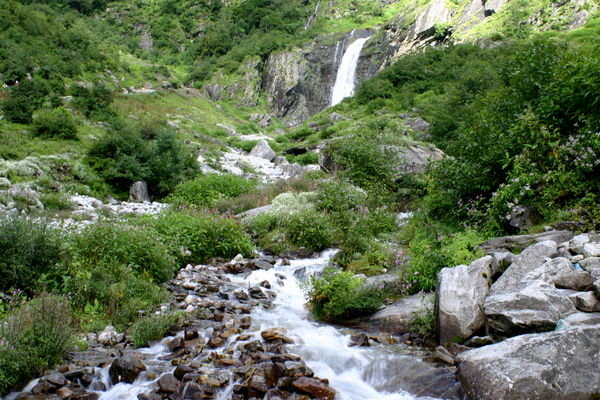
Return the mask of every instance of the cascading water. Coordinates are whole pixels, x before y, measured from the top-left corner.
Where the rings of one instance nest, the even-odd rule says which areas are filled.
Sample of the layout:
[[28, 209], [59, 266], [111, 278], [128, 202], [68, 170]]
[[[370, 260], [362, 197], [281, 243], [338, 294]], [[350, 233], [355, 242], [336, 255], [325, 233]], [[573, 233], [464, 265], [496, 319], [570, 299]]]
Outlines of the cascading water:
[[355, 84], [355, 73], [361, 51], [369, 37], [357, 39], [350, 44], [345, 51], [338, 69], [335, 83], [332, 91], [331, 106], [335, 105], [341, 102], [344, 98], [352, 96], [354, 94]]
[[271, 282], [273, 290], [278, 293], [273, 309], [258, 309], [252, 313], [253, 326], [257, 333], [268, 328], [283, 327], [287, 328], [287, 335], [295, 339], [296, 343], [289, 347], [290, 351], [299, 355], [313, 370], [317, 376], [328, 378], [331, 386], [338, 392], [335, 400], [390, 400], [431, 399], [431, 397], [416, 397], [402, 389], [408, 386], [402, 377], [430, 373], [433, 367], [415, 357], [414, 352], [410, 355], [407, 347], [403, 345], [377, 345], [366, 348], [349, 346], [350, 335], [337, 328], [312, 321], [308, 311], [305, 307], [305, 299], [300, 282], [312, 274], [320, 272], [328, 263], [336, 251], [330, 250], [323, 253], [319, 258], [292, 260], [288, 266], [279, 265], [270, 270], [256, 270], [247, 277], [231, 276], [233, 281], [243, 285], [251, 286], [265, 280]]

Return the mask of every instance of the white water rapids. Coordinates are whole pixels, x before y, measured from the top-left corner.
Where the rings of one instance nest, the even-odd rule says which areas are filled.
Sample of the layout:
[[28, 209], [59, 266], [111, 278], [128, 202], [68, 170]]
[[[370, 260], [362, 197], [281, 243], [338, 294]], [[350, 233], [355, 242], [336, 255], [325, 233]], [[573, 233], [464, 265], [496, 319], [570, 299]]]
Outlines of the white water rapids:
[[345, 51], [338, 69], [334, 86], [332, 90], [331, 107], [341, 102], [344, 98], [352, 96], [354, 94], [356, 69], [361, 51], [365, 43], [370, 37], [357, 39], [350, 44]]
[[389, 400], [432, 399], [428, 397], [416, 397], [402, 390], [403, 382], [397, 382], [400, 374], [418, 373], [420, 367], [431, 368], [415, 357], [402, 352], [403, 345], [377, 345], [369, 347], [349, 347], [350, 335], [332, 326], [315, 322], [310, 319], [309, 311], [305, 307], [306, 299], [298, 281], [306, 278], [311, 274], [320, 272], [327, 264], [336, 251], [328, 250], [318, 258], [291, 260], [290, 265], [284, 266], [279, 263], [272, 270], [256, 270], [247, 277], [231, 276], [233, 281], [244, 285], [253, 286], [265, 280], [269, 281], [277, 295], [273, 309], [256, 309], [252, 314], [253, 327], [256, 331], [256, 337], [260, 338], [259, 332], [267, 328], [284, 327], [288, 330], [287, 335], [294, 339], [296, 343], [288, 346], [290, 352], [298, 354], [314, 371], [316, 376], [329, 379], [331, 385], [338, 393], [335, 400]]
[[[286, 346], [290, 353], [298, 354], [314, 372], [317, 377], [329, 379], [330, 386], [337, 391], [336, 400], [430, 400], [434, 398], [414, 396], [406, 391], [410, 386], [414, 394], [427, 386], [431, 388], [439, 387], [438, 372], [444, 370], [443, 375], [450, 372], [422, 361], [418, 351], [408, 346], [399, 344], [376, 344], [369, 347], [351, 347], [349, 330], [313, 321], [305, 306], [306, 300], [300, 282], [323, 270], [335, 254], [335, 250], [324, 251], [318, 258], [290, 260], [289, 265], [282, 265], [281, 260], [270, 270], [257, 270], [247, 275], [228, 275], [233, 286], [252, 287], [267, 279], [277, 295], [272, 307], [268, 309], [256, 307], [251, 314], [252, 324], [250, 331], [244, 331], [252, 336], [248, 341], [261, 340], [260, 332], [268, 328], [283, 327], [287, 329], [286, 335], [294, 339], [295, 343]], [[168, 337], [150, 347], [135, 350], [144, 354], [143, 361], [148, 370], [142, 372], [132, 384], [126, 383], [111, 385], [107, 367], [96, 369], [96, 382], [108, 389], [89, 387], [99, 395], [99, 400], [136, 400], [139, 394], [151, 392], [156, 386], [156, 382], [162, 374], [173, 372], [174, 368], [164, 356], [170, 353], [166, 345], [174, 338]], [[227, 400], [231, 398], [234, 381], [230, 381], [230, 385], [214, 395], [216, 400]], [[37, 383], [37, 378], [24, 390], [29, 391]], [[17, 398], [19, 393], [13, 393], [5, 399], [10, 400]], [[208, 341], [210, 333], [205, 331], [200, 334]], [[237, 334], [228, 340], [235, 341]]]

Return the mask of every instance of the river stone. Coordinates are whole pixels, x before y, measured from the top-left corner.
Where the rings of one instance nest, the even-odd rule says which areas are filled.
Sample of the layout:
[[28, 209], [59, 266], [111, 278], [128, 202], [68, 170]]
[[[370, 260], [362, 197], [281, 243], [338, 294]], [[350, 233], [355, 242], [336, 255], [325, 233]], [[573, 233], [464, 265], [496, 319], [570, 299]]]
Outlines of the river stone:
[[113, 326], [109, 325], [99, 334], [97, 339], [100, 344], [107, 346], [111, 346], [117, 344], [118, 335], [116, 330]]
[[547, 259], [556, 256], [557, 247], [556, 242], [547, 240], [532, 245], [528, 247], [519, 255], [515, 257], [515, 261], [508, 268], [492, 286], [490, 292], [492, 294], [497, 294], [509, 290], [514, 286], [522, 281], [525, 275], [544, 264]]
[[600, 270], [600, 257], [589, 257], [583, 259], [579, 262], [582, 268], [590, 273], [594, 271]]
[[140, 372], [146, 370], [145, 365], [141, 361], [130, 356], [125, 356], [114, 359], [109, 369], [109, 374], [112, 384], [116, 384], [122, 382], [133, 383]]
[[69, 398], [73, 395], [73, 391], [70, 388], [66, 387], [61, 387], [63, 388], [58, 389], [56, 393], [60, 398], [65, 399]]
[[593, 291], [588, 291], [586, 292], [577, 292], [568, 296], [578, 310], [585, 312], [593, 312], [600, 311], [600, 304]]
[[510, 336], [527, 332], [537, 332], [550, 330], [554, 328], [558, 320], [576, 312], [575, 308], [570, 300], [554, 287], [541, 281], [525, 281], [513, 285], [511, 289], [504, 292], [488, 296], [484, 303], [484, 310], [490, 330], [499, 335]]
[[592, 313], [586, 312], [577, 312], [566, 317], [560, 322], [563, 322], [562, 327], [565, 328], [570, 328], [579, 326], [596, 325], [600, 325], [600, 313], [596, 312]]
[[308, 394], [317, 398], [328, 400], [333, 400], [335, 397], [336, 391], [327, 385], [323, 383], [317, 379], [306, 377], [300, 377], [292, 382], [292, 387], [300, 391]]
[[249, 155], [265, 159], [269, 161], [273, 160], [276, 155], [275, 151], [273, 151], [267, 141], [262, 138], [252, 149]]
[[66, 384], [66, 380], [65, 376], [61, 373], [53, 373], [55, 374], [47, 375], [40, 380], [48, 382], [53, 385], [58, 386], [63, 386]]
[[491, 277], [491, 256], [486, 256], [475, 261], [468, 266], [462, 265], [451, 268], [443, 268], [438, 275], [438, 315], [439, 341], [443, 344], [459, 338], [462, 342], [484, 326], [485, 318], [482, 308], [485, 299], [489, 291], [489, 284]]
[[420, 293], [400, 299], [392, 304], [387, 306], [373, 315], [363, 322], [358, 322], [357, 327], [371, 331], [386, 332], [392, 334], [400, 334], [410, 332], [415, 315], [427, 313], [433, 310], [434, 295], [430, 293]]
[[180, 383], [178, 379], [172, 374], [165, 374], [159, 378], [157, 382], [161, 392], [168, 393], [174, 393], [178, 392], [180, 387]]
[[502, 342], [462, 353], [457, 357], [458, 367], [458, 376], [469, 398], [481, 400], [508, 400], [589, 399], [600, 390], [600, 326], [574, 328], [557, 332], [524, 335], [508, 339]]
[[288, 331], [284, 328], [278, 327], [280, 328], [274, 328], [263, 330], [261, 333], [262, 338], [267, 341], [281, 340], [286, 343], [294, 343], [293, 339], [289, 338], [284, 334]]

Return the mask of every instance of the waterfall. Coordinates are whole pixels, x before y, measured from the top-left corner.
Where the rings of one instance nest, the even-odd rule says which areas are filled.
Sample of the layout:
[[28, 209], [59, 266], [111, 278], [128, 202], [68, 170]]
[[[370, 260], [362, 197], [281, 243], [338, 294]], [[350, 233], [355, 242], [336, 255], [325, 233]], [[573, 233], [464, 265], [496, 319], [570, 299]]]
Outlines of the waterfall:
[[345, 51], [338, 69], [335, 83], [332, 91], [331, 106], [335, 105], [341, 102], [344, 98], [352, 96], [354, 94], [355, 84], [355, 73], [361, 51], [365, 43], [370, 37], [357, 39], [349, 45]]

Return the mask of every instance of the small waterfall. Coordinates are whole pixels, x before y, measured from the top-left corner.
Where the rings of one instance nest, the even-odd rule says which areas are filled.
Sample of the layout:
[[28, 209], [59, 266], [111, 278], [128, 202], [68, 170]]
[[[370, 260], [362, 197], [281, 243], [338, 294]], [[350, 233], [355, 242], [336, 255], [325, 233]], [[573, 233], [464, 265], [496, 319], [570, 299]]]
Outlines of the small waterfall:
[[338, 69], [335, 83], [332, 91], [331, 106], [335, 105], [341, 102], [344, 98], [352, 96], [354, 94], [355, 84], [355, 73], [361, 51], [365, 43], [369, 38], [369, 37], [357, 39], [349, 45], [345, 51]]

